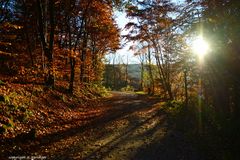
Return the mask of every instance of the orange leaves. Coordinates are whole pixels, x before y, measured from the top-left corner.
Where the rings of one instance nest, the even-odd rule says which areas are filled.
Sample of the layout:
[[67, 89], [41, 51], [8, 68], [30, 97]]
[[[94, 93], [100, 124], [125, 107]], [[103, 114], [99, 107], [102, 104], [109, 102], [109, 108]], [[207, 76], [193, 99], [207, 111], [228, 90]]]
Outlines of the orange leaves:
[[119, 30], [116, 25], [114, 19], [112, 18], [113, 12], [112, 14], [112, 9], [109, 5], [104, 2], [95, 0], [93, 0], [88, 9], [87, 16], [88, 22], [85, 27], [88, 34], [90, 36], [88, 41], [92, 44], [91, 45], [85, 48], [85, 52], [83, 52], [84, 56], [86, 56], [85, 61], [80, 63], [86, 66], [83, 72], [87, 73], [88, 79], [89, 81], [93, 81], [96, 79], [100, 79], [102, 78], [98, 78], [101, 76], [102, 70], [100, 70], [101, 66], [101, 59], [102, 55], [111, 50], [115, 50], [120, 47], [119, 46], [120, 42], [120, 37]]
[[78, 51], [74, 51], [72, 48], [71, 50], [67, 50], [69, 54], [67, 55], [72, 58], [76, 58], [79, 54], [79, 52]]
[[24, 27], [22, 26], [13, 24], [9, 22], [7, 22], [3, 23], [0, 27], [0, 29], [21, 29]]
[[25, 75], [26, 71], [24, 66], [20, 66], [19, 73], [21, 75]]
[[132, 5], [128, 5], [127, 8], [127, 16], [131, 17], [137, 15], [135, 14], [139, 11], [137, 6]]

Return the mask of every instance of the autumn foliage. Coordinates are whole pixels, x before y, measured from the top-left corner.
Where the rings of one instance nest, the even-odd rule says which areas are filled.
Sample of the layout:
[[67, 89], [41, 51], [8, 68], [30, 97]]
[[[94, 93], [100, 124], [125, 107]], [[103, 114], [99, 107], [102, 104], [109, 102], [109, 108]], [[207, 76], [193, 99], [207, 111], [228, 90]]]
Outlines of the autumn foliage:
[[72, 94], [76, 82], [81, 83], [96, 83], [100, 82], [103, 69], [103, 65], [102, 60], [106, 54], [119, 48], [119, 30], [113, 18], [113, 2], [109, 1], [86, 0], [81, 2], [77, 1], [59, 1], [47, 0], [25, 1], [18, 0], [12, 1], [1, 2], [1, 12], [4, 13], [0, 20], [1, 26], [0, 30], [2, 35], [0, 40], [1, 72], [16, 75], [12, 81], [24, 83], [43, 83], [49, 86], [54, 87], [56, 80], [65, 80], [69, 81], [68, 89]]
[[[90, 104], [94, 105], [94, 98], [104, 96], [106, 91], [101, 84], [104, 67], [103, 60], [105, 55], [118, 49], [120, 41], [120, 35], [119, 30], [113, 16], [113, 7], [117, 5], [117, 1], [82, 0], [83, 1], [61, 0], [8, 0], [0, 2], [0, 106], [0, 132], [1, 138], [4, 137], [12, 138], [22, 132], [27, 132], [32, 128], [39, 130], [43, 130], [40, 126], [44, 128], [52, 121], [60, 121], [55, 119], [60, 112], [65, 120], [77, 119], [77, 116], [84, 118], [78, 111], [70, 110], [81, 105], [82, 107]], [[47, 120], [41, 124], [40, 119], [44, 115]], [[58, 111], [51, 118], [51, 113], [53, 110]], [[63, 124], [59, 123], [59, 128]], [[76, 112], [77, 115], [73, 116]], [[69, 112], [65, 111], [69, 109]]]

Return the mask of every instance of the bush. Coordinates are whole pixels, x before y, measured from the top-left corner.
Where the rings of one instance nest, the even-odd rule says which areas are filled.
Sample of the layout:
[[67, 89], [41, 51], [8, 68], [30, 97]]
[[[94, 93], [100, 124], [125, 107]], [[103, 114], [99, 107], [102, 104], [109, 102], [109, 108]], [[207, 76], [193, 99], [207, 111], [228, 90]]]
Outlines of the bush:
[[9, 130], [14, 128], [15, 126], [13, 119], [13, 117], [9, 118], [7, 118], [7, 122], [3, 123], [4, 124], [0, 124], [0, 134], [2, 134], [8, 131]]
[[0, 95], [0, 104], [1, 114], [3, 117], [0, 121], [0, 134], [5, 134], [3, 133], [7, 132], [11, 130], [14, 131], [15, 126], [15, 122], [19, 121], [20, 122], [27, 122], [29, 119], [33, 114], [28, 108], [26, 104], [26, 100], [23, 99], [19, 94], [15, 92], [12, 92], [7, 95]]
[[75, 92], [76, 97], [80, 97], [84, 99], [84, 100], [93, 99], [100, 97], [103, 97], [108, 96], [108, 92], [106, 88], [100, 83], [89, 83], [91, 84], [86, 84], [82, 86], [77, 88]]
[[104, 97], [108, 95], [108, 91], [105, 87], [100, 84], [94, 84], [96, 83], [92, 84], [90, 85], [92, 86], [90, 86], [92, 90], [93, 93], [95, 93], [95, 95], [102, 97]]
[[134, 90], [135, 90], [133, 86], [128, 85], [125, 87], [121, 88], [121, 91], [124, 92], [124, 91], [129, 92], [134, 92]]
[[177, 112], [175, 111], [179, 112], [180, 110], [180, 108], [181, 110], [184, 105], [184, 103], [180, 101], [174, 100], [170, 101], [168, 101], [163, 104], [163, 106], [166, 110], [171, 111]]

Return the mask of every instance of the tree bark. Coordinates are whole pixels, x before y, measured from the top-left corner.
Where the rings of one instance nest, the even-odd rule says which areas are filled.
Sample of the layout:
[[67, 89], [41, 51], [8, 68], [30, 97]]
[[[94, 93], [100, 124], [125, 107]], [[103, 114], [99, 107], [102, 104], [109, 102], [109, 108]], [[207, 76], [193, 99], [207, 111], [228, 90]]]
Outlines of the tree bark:
[[188, 100], [189, 102], [188, 97], [188, 89], [187, 85], [188, 87], [187, 76], [187, 71], [185, 68], [184, 73], [184, 88], [185, 92], [184, 90], [185, 94], [185, 105], [187, 108], [188, 104]]
[[40, 36], [40, 40], [42, 45], [42, 47], [44, 54], [48, 59], [47, 70], [48, 68], [48, 73], [46, 77], [45, 76], [45, 81], [46, 85], [50, 87], [54, 87], [54, 79], [53, 62], [53, 54], [54, 36], [55, 25], [54, 22], [54, 4], [53, 0], [50, 0], [49, 3], [50, 24], [50, 36], [49, 43], [47, 43], [47, 41], [44, 35], [44, 31], [43, 12], [40, 0], [37, 0], [38, 21], [38, 28]]

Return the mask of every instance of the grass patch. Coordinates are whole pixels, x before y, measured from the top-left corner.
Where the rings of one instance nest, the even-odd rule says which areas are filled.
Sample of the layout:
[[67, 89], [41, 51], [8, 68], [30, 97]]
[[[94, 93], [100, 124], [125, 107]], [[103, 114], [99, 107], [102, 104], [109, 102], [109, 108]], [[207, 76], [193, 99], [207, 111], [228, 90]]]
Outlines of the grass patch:
[[135, 94], [142, 95], [147, 95], [147, 93], [143, 91], [138, 91], [136, 92], [135, 93]]

